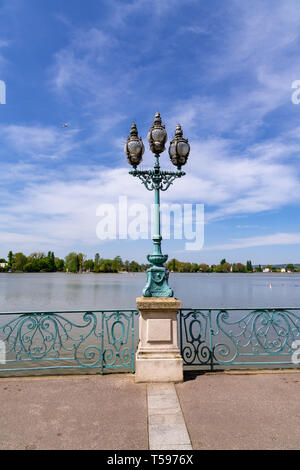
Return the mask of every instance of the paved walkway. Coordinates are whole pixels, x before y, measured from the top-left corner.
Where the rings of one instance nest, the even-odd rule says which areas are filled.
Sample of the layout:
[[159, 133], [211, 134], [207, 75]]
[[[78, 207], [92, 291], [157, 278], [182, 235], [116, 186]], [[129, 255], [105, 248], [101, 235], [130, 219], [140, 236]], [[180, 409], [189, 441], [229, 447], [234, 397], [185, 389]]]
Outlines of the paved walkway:
[[1, 402], [0, 425], [0, 449], [73, 449], [150, 450], [226, 449], [300, 449], [300, 372], [281, 373], [241, 375], [220, 373], [191, 376], [182, 384], [135, 384], [133, 375], [78, 376], [0, 379], [0, 398]]
[[271, 373], [252, 375], [220, 374], [211, 375], [207, 374], [196, 377], [176, 386], [176, 388], [194, 449], [300, 449], [300, 372], [294, 373]]
[[0, 423], [0, 449], [125, 449], [148, 449], [146, 386], [142, 384], [136, 385], [131, 375], [99, 375], [95, 376], [59, 377], [17, 379], [0, 379], [0, 400], [1, 404]]

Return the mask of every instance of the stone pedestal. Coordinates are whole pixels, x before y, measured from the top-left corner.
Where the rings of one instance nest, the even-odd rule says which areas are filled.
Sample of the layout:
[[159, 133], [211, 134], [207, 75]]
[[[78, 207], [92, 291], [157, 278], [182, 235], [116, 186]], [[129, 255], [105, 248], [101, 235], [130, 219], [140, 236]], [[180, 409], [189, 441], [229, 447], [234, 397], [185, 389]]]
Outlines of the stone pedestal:
[[178, 346], [178, 339], [177, 316], [178, 311], [181, 307], [181, 302], [175, 298], [165, 297], [141, 297], [136, 300], [137, 307], [140, 311], [139, 336], [140, 341], [136, 355], [136, 363], [135, 382], [178, 382], [183, 381], [183, 363]]

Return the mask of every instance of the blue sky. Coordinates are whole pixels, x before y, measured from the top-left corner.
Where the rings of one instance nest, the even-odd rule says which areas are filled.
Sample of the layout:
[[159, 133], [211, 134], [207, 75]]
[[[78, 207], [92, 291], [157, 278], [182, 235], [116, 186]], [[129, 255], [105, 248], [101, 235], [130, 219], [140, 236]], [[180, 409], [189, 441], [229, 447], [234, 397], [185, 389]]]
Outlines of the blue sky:
[[[152, 248], [149, 240], [100, 241], [96, 236], [96, 207], [102, 203], [117, 204], [119, 195], [126, 195], [130, 202], [152, 203], [152, 196], [139, 182], [128, 175], [128, 167], [123, 149], [132, 121], [136, 122], [146, 147], [146, 136], [156, 111], [160, 111], [170, 138], [179, 121], [192, 147], [186, 170], [187, 176], [173, 185], [163, 196], [165, 202], [205, 203], [205, 244], [201, 251], [184, 251], [185, 242], [180, 240], [164, 241], [163, 250], [171, 257], [198, 262], [217, 263], [224, 257], [231, 262], [251, 260], [256, 263], [300, 262], [300, 223], [299, 219], [300, 189], [299, 159], [300, 141], [300, 106], [291, 102], [293, 80], [300, 80], [300, 13], [298, 0], [273, 1], [191, 0], [71, 0], [5, 0], [0, 3], [0, 80], [6, 81], [7, 103], [0, 106], [0, 195], [0, 257], [6, 256], [9, 250], [26, 252], [53, 250], [60, 257], [73, 250], [92, 256], [98, 251], [103, 257], [121, 256], [143, 262]], [[143, 164], [144, 169], [152, 163], [151, 153], [146, 149]], [[166, 152], [161, 158], [162, 167], [171, 168], [169, 157]], [[69, 123], [70, 127], [62, 129], [62, 123]]]

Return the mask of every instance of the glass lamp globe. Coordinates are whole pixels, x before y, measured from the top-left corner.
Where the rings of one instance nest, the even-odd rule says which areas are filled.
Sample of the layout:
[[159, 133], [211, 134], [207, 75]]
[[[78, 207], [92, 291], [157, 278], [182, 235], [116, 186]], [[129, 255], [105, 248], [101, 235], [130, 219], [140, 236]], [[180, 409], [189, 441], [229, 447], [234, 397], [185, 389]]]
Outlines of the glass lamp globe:
[[170, 142], [169, 152], [170, 158], [173, 164], [179, 168], [186, 164], [190, 151], [190, 146], [187, 139], [183, 139], [183, 133], [180, 125], [178, 124], [176, 128], [175, 134], [175, 138]]
[[162, 121], [159, 113], [156, 113], [153, 124], [148, 134], [148, 140], [150, 147], [151, 151], [156, 154], [160, 154], [161, 153], [165, 150], [165, 146], [167, 139], [167, 133], [163, 124], [162, 126]]
[[128, 163], [132, 165], [135, 168], [141, 163], [143, 154], [145, 150], [144, 145], [142, 140], [139, 136], [138, 138], [138, 133], [135, 122], [133, 123], [131, 128], [130, 135], [128, 138], [124, 148], [124, 151], [127, 156]]

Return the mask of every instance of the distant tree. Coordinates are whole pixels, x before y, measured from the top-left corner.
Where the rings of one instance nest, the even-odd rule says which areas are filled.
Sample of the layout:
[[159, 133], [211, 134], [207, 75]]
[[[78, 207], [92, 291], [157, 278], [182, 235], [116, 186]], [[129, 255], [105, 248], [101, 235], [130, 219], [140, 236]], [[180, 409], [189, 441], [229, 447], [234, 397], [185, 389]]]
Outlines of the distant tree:
[[246, 272], [246, 266], [244, 264], [240, 263], [237, 263], [233, 265], [233, 272]]
[[184, 272], [187, 273], [191, 272], [191, 263], [187, 262], [182, 262], [180, 265], [180, 272]]
[[77, 271], [80, 273], [82, 273], [83, 269], [84, 262], [86, 258], [86, 255], [84, 255], [81, 253], [80, 252], [77, 256], [78, 263], [78, 267]]
[[12, 260], [12, 269], [15, 271], [23, 271], [25, 266], [27, 262], [27, 258], [24, 254], [20, 252], [13, 255]]
[[39, 266], [37, 261], [35, 260], [31, 261], [29, 261], [29, 262], [25, 264], [24, 269], [25, 272], [40, 272], [40, 266]]
[[65, 266], [67, 271], [75, 273], [78, 272], [79, 268], [79, 263], [77, 254], [74, 252], [70, 252], [65, 258]]
[[141, 271], [141, 268], [139, 264], [135, 261], [131, 261], [129, 265], [129, 272], [137, 272]]
[[179, 272], [180, 268], [180, 264], [181, 264], [177, 259], [173, 258], [167, 264], [167, 269], [172, 272]]
[[199, 265], [199, 267], [198, 271], [201, 272], [210, 272], [211, 270], [211, 269], [207, 264], [203, 263]]
[[56, 271], [60, 271], [60, 272], [64, 270], [65, 263], [64, 260], [56, 257], [55, 260], [55, 265]]
[[260, 264], [259, 266], [254, 269], [258, 272], [262, 272], [262, 268]]
[[11, 269], [12, 269], [12, 268], [13, 252], [11, 251], [9, 251], [8, 256], [8, 268]]
[[99, 272], [104, 273], [110, 273], [115, 272], [113, 266], [113, 260], [107, 259], [101, 259], [101, 263], [99, 268]]
[[251, 260], [248, 260], [246, 264], [246, 268], [248, 272], [253, 272], [253, 268]]
[[288, 264], [286, 267], [286, 269], [292, 272], [296, 271], [295, 270], [295, 266], [292, 264]]
[[55, 272], [56, 271], [55, 258], [54, 252], [49, 251], [47, 257], [48, 260], [51, 268], [51, 272]]
[[198, 272], [199, 269], [199, 265], [195, 263], [192, 263], [190, 272]]
[[46, 258], [38, 259], [37, 261], [37, 265], [39, 269], [39, 271], [49, 272], [53, 272], [53, 268], [51, 260], [47, 256]]
[[220, 264], [222, 265], [226, 263], [226, 259], [225, 258], [221, 260]]
[[226, 263], [223, 263], [219, 265], [215, 266], [215, 272], [220, 273], [225, 273], [230, 272], [231, 267], [230, 263], [224, 262]]
[[83, 264], [83, 269], [86, 271], [93, 271], [94, 269], [94, 261], [91, 259], [87, 260], [85, 260]]
[[94, 269], [96, 273], [99, 269], [100, 263], [100, 257], [99, 253], [96, 253], [95, 258], [94, 265]]
[[113, 262], [112, 266], [114, 271], [117, 272], [121, 271], [124, 265], [124, 264], [121, 257], [120, 256], [116, 256], [113, 261]]
[[35, 252], [33, 253], [27, 258], [31, 260], [36, 259], [41, 259], [45, 258], [45, 254], [41, 252]]

